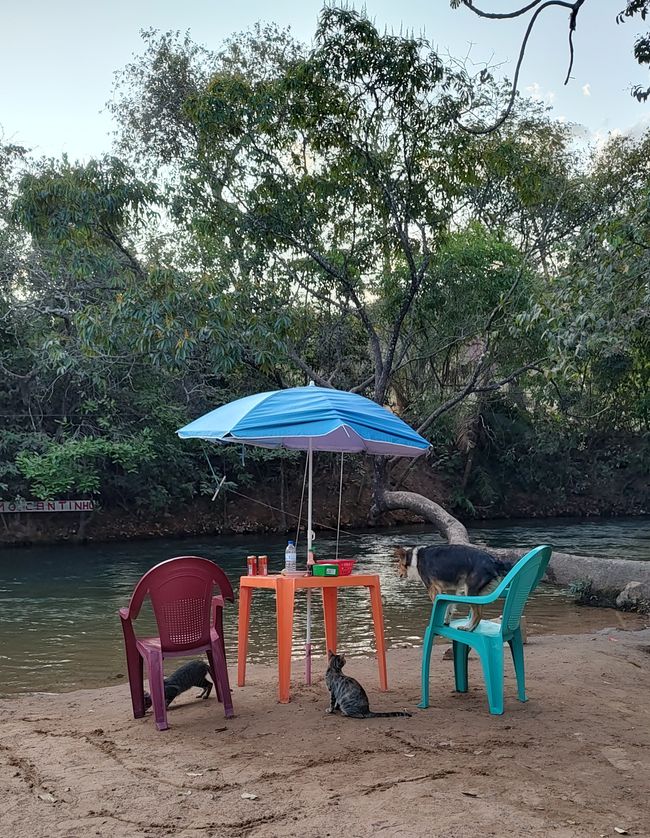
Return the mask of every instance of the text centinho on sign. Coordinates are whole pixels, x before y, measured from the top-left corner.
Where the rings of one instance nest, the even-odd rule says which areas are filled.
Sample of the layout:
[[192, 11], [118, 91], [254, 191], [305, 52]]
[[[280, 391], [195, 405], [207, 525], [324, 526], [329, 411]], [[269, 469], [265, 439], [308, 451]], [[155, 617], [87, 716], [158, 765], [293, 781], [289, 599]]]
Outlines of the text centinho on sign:
[[0, 500], [0, 513], [43, 512], [75, 512], [92, 511], [94, 507], [92, 500], [63, 500], [29, 501], [25, 500], [17, 501], [6, 501]]

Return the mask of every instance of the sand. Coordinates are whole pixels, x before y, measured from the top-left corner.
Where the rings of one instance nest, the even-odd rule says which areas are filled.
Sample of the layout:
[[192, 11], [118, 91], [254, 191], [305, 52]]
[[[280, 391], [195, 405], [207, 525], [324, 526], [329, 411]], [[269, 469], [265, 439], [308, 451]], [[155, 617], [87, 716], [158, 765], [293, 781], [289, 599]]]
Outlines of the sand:
[[310, 688], [296, 684], [290, 705], [276, 704], [274, 670], [251, 665], [247, 687], [233, 689], [236, 718], [226, 722], [217, 700], [197, 701], [192, 690], [169, 709], [171, 730], [157, 733], [151, 718], [132, 720], [127, 685], [56, 695], [16, 697], [0, 702], [0, 836], [18, 838], [97, 836], [270, 837], [458, 836], [616, 836], [616, 826], [632, 835], [650, 836], [650, 631], [607, 630], [594, 635], [533, 637], [526, 649], [529, 702], [516, 701], [513, 674], [507, 666], [505, 715], [496, 718], [488, 713], [478, 661], [470, 664], [470, 693], [454, 694], [451, 664], [442, 659], [443, 648], [436, 647], [432, 664], [432, 708], [418, 711], [420, 651], [414, 648], [389, 651], [390, 693], [379, 693], [373, 659], [350, 659], [346, 670], [366, 684], [374, 710], [410, 708], [413, 718], [353, 720], [323, 714], [327, 704], [322, 660], [316, 662], [317, 680]]

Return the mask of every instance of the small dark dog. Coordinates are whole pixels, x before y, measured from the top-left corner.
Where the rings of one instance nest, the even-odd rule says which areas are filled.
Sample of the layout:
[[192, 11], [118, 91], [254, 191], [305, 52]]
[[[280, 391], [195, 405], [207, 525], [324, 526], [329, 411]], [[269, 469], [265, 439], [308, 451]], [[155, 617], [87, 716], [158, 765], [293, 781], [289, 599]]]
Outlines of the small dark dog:
[[[509, 571], [512, 565], [497, 559], [487, 552], [478, 548], [467, 545], [439, 545], [435, 546], [399, 547], [395, 551], [398, 558], [398, 571], [400, 578], [419, 579], [427, 590], [432, 602], [439, 593], [449, 593], [467, 596], [478, 596], [488, 594]], [[470, 605], [471, 616], [467, 624], [458, 627], [463, 630], [473, 631], [482, 619], [482, 607], [477, 605]], [[449, 623], [455, 609], [453, 605], [446, 611], [445, 624]]]
[[[209, 666], [205, 661], [197, 660], [192, 660], [179, 667], [172, 675], [164, 679], [166, 707], [183, 692], [193, 687], [200, 687], [203, 691], [197, 696], [206, 699], [210, 696], [213, 684], [205, 678], [209, 671]], [[150, 694], [145, 692], [145, 709], [149, 709], [152, 704]]]

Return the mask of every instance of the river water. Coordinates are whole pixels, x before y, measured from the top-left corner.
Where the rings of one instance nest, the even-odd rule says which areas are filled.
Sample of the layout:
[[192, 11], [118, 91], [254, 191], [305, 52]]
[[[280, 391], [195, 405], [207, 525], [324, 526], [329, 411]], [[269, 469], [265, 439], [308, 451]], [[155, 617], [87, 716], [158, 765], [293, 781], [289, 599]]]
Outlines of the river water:
[[[270, 555], [270, 572], [281, 570], [286, 539], [273, 534], [185, 539], [3, 549], [0, 553], [0, 696], [37, 691], [54, 692], [119, 683], [126, 671], [118, 608], [126, 604], [138, 579], [154, 564], [176, 555], [202, 555], [215, 561], [225, 570], [236, 590], [249, 553]], [[396, 545], [432, 543], [438, 539], [422, 526], [342, 534], [339, 556], [357, 559], [356, 571], [380, 573], [388, 647], [420, 645], [430, 612], [430, 602], [421, 584], [397, 579], [393, 550]], [[650, 518], [584, 521], [556, 520], [491, 522], [471, 529], [472, 541], [488, 545], [531, 547], [547, 542], [562, 552], [650, 561]], [[594, 630], [613, 625], [643, 626], [644, 619], [608, 610], [575, 606], [560, 589], [542, 584], [526, 608], [529, 633], [571, 633]], [[362, 654], [372, 650], [372, 635], [367, 593], [363, 589], [340, 592], [338, 646], [348, 654]], [[249, 652], [252, 661], [267, 662], [275, 659], [275, 618], [273, 594], [259, 590], [253, 598]], [[224, 613], [227, 654], [231, 664], [236, 661], [236, 606], [226, 606]], [[318, 595], [314, 596], [314, 654], [324, 654], [322, 614]], [[305, 625], [304, 597], [298, 597], [296, 608], [294, 655], [299, 656]], [[335, 556], [335, 537], [318, 534], [317, 545], [319, 557]], [[140, 634], [153, 632], [153, 617], [144, 610], [136, 625]]]

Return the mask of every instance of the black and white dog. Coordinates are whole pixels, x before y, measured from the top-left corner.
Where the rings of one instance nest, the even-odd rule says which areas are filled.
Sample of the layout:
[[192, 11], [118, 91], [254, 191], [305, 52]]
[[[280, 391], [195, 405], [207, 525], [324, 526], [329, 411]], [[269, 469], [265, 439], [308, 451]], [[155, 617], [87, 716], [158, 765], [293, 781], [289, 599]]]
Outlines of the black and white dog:
[[[468, 545], [437, 545], [431, 546], [397, 547], [395, 552], [398, 559], [398, 572], [400, 577], [421, 580], [433, 602], [439, 593], [448, 593], [469, 596], [479, 596], [490, 593], [513, 566], [496, 558], [484, 550]], [[478, 605], [470, 605], [471, 616], [467, 624], [458, 627], [471, 632], [478, 626], [482, 617], [482, 607]], [[448, 624], [455, 609], [452, 605], [447, 611], [444, 623]]]

